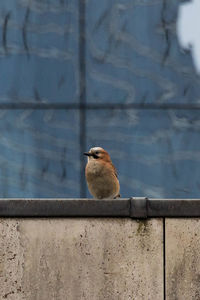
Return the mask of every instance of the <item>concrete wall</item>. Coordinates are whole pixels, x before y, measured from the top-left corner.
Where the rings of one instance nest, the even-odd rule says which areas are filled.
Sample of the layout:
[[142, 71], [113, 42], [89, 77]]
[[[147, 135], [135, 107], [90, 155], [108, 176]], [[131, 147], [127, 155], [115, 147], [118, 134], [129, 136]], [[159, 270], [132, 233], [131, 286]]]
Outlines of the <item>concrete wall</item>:
[[[33, 218], [13, 219], [1, 218], [0, 226], [0, 299], [15, 300], [77, 300], [82, 299], [93, 300], [97, 299], [120, 300], [161, 300], [166, 292], [166, 299], [200, 299], [200, 260], [199, 256], [200, 250], [200, 219], [150, 219], [146, 221], [139, 221], [126, 218], [58, 218], [45, 219]], [[162, 268], [166, 264], [165, 272]]]
[[189, 299], [200, 300], [200, 219], [194, 219], [170, 219], [166, 221], [166, 284], [168, 299], [172, 300], [181, 299]]

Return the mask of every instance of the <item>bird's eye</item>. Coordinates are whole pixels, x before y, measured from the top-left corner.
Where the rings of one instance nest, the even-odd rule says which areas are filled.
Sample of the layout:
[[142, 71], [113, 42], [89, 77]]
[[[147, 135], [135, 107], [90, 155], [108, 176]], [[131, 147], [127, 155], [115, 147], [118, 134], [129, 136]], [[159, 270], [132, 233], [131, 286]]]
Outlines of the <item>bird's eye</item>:
[[99, 151], [97, 151], [94, 153], [98, 155], [99, 153]]

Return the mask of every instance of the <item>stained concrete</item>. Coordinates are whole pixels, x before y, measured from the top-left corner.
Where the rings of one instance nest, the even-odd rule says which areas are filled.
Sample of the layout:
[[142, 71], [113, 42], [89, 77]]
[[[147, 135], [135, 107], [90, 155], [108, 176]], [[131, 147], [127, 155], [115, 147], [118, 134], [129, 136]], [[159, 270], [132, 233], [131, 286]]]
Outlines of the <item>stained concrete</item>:
[[192, 299], [196, 300], [200, 299], [200, 219], [182, 219], [166, 219], [166, 237], [165, 241], [166, 249], [166, 298], [168, 300], [185, 300]]
[[0, 223], [0, 287], [1, 299], [14, 300], [78, 300], [82, 299], [87, 300], [118, 300], [141, 300], [159, 300], [163, 298], [163, 224], [161, 219], [154, 219], [146, 221], [138, 221], [122, 218], [91, 218], [35, 219], [11, 219], [1, 218]]

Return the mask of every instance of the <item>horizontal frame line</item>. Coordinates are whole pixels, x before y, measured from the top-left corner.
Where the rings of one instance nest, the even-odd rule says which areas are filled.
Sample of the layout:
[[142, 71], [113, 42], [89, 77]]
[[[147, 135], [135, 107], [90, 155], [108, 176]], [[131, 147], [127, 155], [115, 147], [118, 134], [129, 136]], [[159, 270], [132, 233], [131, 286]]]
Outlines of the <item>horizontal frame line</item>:
[[134, 109], [159, 110], [200, 110], [200, 104], [182, 104], [172, 103], [164, 104], [166, 103], [161, 104], [151, 103], [142, 104], [138, 103], [126, 103], [122, 104], [118, 103], [90, 103], [86, 104], [82, 103], [41, 103], [25, 102], [27, 103], [22, 102], [20, 103], [0, 103], [0, 109], [36, 109], [56, 109], [77, 110], [81, 109], [96, 110], [107, 110], [116, 109], [121, 110]]

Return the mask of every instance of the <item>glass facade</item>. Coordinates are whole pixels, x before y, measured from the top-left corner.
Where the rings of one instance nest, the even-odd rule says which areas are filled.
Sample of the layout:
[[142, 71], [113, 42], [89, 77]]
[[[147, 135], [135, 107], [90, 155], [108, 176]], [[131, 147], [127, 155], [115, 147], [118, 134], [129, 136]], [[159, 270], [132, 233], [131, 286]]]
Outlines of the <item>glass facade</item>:
[[2, 0], [0, 4], [1, 45], [0, 54], [0, 197], [90, 197], [85, 183], [84, 168], [86, 161], [83, 152], [94, 146], [101, 146], [109, 152], [118, 170], [122, 197], [143, 196], [159, 198], [199, 198], [200, 186], [200, 154], [198, 137], [200, 133], [200, 108], [199, 104], [200, 90], [200, 80], [194, 69], [191, 53], [180, 48], [177, 36], [176, 23], [180, 0], [135, 0], [131, 1], [123, 0], [54, 1]]

